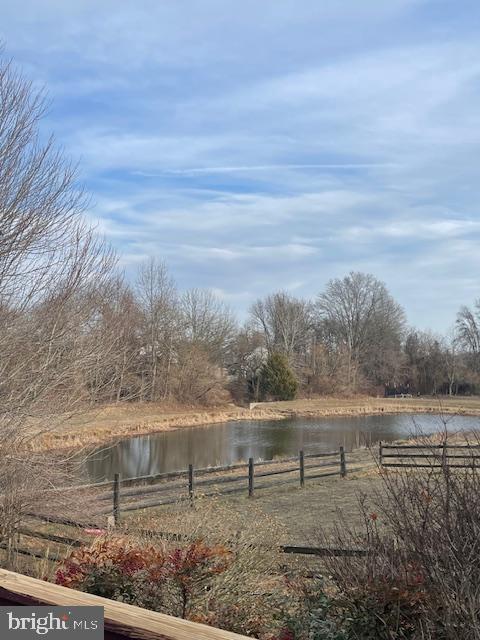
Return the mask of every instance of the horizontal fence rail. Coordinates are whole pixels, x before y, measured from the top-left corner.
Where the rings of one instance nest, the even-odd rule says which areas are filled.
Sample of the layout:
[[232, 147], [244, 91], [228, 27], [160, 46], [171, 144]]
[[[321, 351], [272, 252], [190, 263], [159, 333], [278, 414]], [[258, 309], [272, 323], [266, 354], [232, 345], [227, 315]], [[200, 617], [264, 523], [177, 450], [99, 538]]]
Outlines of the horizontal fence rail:
[[[193, 504], [196, 496], [209, 496], [239, 493], [246, 493], [249, 498], [253, 498], [257, 490], [271, 488], [288, 483], [297, 483], [302, 489], [311, 480], [335, 476], [345, 477], [347, 473], [346, 455], [343, 446], [336, 451], [304, 454], [301, 450], [298, 456], [281, 459], [255, 462], [252, 457], [245, 463], [197, 469], [191, 463], [187, 470], [134, 478], [122, 479], [119, 474], [115, 474], [113, 482], [95, 483], [89, 487], [101, 490], [96, 499], [99, 509], [94, 514], [100, 516], [111, 515], [114, 524], [118, 525], [121, 513], [173, 504], [187, 499]], [[271, 465], [289, 465], [284, 468], [269, 470]], [[233, 472], [233, 475], [217, 475], [226, 472]]]
[[[37, 559], [47, 560], [56, 564], [63, 561], [68, 554], [75, 548], [90, 544], [91, 540], [88, 540], [82, 524], [80, 522], [77, 531], [79, 537], [72, 537], [68, 535], [61, 535], [34, 530], [27, 527], [20, 527], [17, 532], [20, 537], [44, 543], [54, 543], [57, 551], [52, 551], [48, 545], [45, 549], [23, 547], [18, 544], [11, 548], [11, 552]], [[304, 555], [324, 557], [343, 557], [362, 556], [367, 554], [367, 549], [355, 548], [318, 547], [287, 544], [279, 544], [277, 548], [278, 552], [287, 554]], [[135, 532], [151, 539], [159, 539], [171, 542], [190, 542], [195, 539], [190, 535], [151, 529], [136, 529]], [[6, 550], [6, 545], [0, 545], [0, 550]], [[122, 528], [120, 532], [129, 531]], [[65, 548], [60, 551], [60, 547]], [[259, 546], [254, 548], [263, 548]]]
[[[296, 484], [303, 489], [310, 481], [336, 476], [345, 477], [347, 473], [347, 465], [346, 454], [343, 447], [335, 451], [308, 453], [302, 451], [296, 456], [264, 461], [254, 461], [252, 457], [248, 462], [195, 469], [192, 463], [188, 469], [136, 477], [122, 478], [119, 473], [114, 473], [114, 480], [59, 488], [56, 492], [78, 491], [80, 496], [88, 490], [90, 521], [81, 524], [86, 529], [101, 529], [107, 524], [103, 518], [108, 517], [108, 527], [118, 526], [122, 513], [174, 504], [187, 500], [193, 505], [195, 498], [243, 493], [254, 499], [255, 492], [291, 483]], [[24, 512], [25, 516], [53, 524], [77, 526], [79, 523], [67, 517], [32, 512]]]
[[[188, 475], [188, 469], [149, 475], [124, 478], [119, 479], [121, 486], [130, 486], [154, 484], [163, 481], [171, 480], [177, 478], [186, 478]], [[62, 492], [96, 489], [112, 490], [114, 484], [114, 480], [107, 480], [98, 482], [79, 485], [71, 485], [60, 488], [51, 489], [52, 492], [61, 490]], [[241, 462], [236, 464], [208, 467], [195, 469], [195, 476], [212, 474], [245, 468], [247, 463]], [[262, 466], [267, 466], [282, 463], [295, 462], [298, 460], [298, 456], [256, 462]], [[339, 456], [340, 451], [333, 451], [329, 452], [325, 452], [305, 454], [305, 459], [312, 458], [328, 457]]]
[[480, 467], [480, 444], [468, 444], [458, 445], [445, 443], [437, 444], [385, 444], [379, 442], [378, 460], [381, 468], [423, 468], [439, 469], [447, 467], [451, 469], [463, 469]]

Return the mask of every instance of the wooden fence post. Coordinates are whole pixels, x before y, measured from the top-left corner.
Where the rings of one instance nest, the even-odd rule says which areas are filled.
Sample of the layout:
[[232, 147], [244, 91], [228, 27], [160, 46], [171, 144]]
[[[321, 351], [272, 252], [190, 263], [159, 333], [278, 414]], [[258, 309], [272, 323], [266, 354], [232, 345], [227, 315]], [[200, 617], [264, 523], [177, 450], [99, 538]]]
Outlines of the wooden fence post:
[[115, 472], [114, 476], [113, 491], [113, 513], [114, 525], [118, 527], [120, 516], [120, 474]]
[[443, 443], [442, 452], [442, 463], [441, 461], [442, 466], [444, 469], [446, 468], [448, 464], [447, 455], [447, 442], [446, 439]]
[[254, 459], [250, 456], [248, 463], [248, 495], [250, 498], [253, 497], [254, 493]]
[[299, 461], [300, 481], [300, 486], [302, 489], [305, 485], [305, 481], [304, 462], [304, 452], [302, 449], [299, 453]]
[[344, 447], [340, 445], [340, 475], [342, 478], [346, 476], [347, 471], [346, 470], [346, 463]]
[[189, 464], [188, 471], [188, 485], [189, 497], [192, 504], [193, 506], [194, 494], [194, 471], [193, 464]]
[[382, 441], [379, 441], [379, 466], [382, 467], [383, 463], [383, 448]]

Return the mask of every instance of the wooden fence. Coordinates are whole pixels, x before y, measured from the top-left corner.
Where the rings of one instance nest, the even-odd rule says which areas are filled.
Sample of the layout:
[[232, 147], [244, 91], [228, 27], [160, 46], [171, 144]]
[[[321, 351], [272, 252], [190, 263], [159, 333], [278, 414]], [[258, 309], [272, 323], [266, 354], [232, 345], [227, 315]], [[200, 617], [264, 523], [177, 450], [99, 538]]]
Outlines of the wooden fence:
[[[121, 514], [139, 509], [177, 503], [182, 500], [192, 503], [198, 495], [209, 496], [242, 492], [252, 498], [260, 490], [287, 483], [297, 483], [301, 489], [311, 480], [334, 476], [346, 477], [347, 463], [344, 447], [336, 451], [305, 454], [302, 450], [296, 457], [256, 462], [251, 458], [245, 463], [197, 469], [191, 463], [187, 470], [123, 479], [115, 473], [114, 480], [85, 485], [65, 487], [61, 491], [88, 491], [91, 507], [89, 521], [79, 522], [68, 517], [31, 512], [23, 514], [32, 520], [74, 528], [73, 535], [61, 535], [38, 531], [26, 526], [19, 528], [17, 545], [11, 551], [17, 554], [59, 562], [65, 553], [34, 548], [28, 541], [35, 539], [40, 543], [54, 543], [68, 549], [89, 542], [75, 536], [84, 531], [105, 529], [106, 523], [104, 517], [108, 516], [109, 524], [121, 527]], [[365, 551], [358, 549], [342, 549], [322, 548], [292, 545], [279, 545], [279, 551], [288, 554], [325, 556], [338, 555], [363, 555]], [[150, 536], [177, 540], [178, 534], [158, 531], [148, 531]], [[26, 545], [21, 546], [20, 539], [27, 540]]]
[[[23, 514], [32, 520], [74, 528], [73, 536], [84, 530], [102, 530], [106, 527], [105, 515], [114, 527], [121, 526], [121, 514], [139, 509], [177, 503], [182, 500], [192, 503], [197, 495], [210, 496], [243, 492], [251, 498], [260, 490], [287, 483], [297, 483], [302, 490], [311, 480], [334, 476], [346, 477], [347, 463], [344, 447], [340, 447], [338, 451], [305, 454], [302, 450], [296, 457], [255, 462], [251, 457], [247, 463], [197, 469], [190, 464], [187, 470], [123, 479], [116, 473], [114, 480], [79, 486], [65, 487], [62, 491], [88, 491], [91, 508], [89, 521], [79, 522], [68, 517], [31, 512]], [[21, 546], [19, 537], [59, 544], [63, 547], [74, 547], [85, 542], [66, 534], [58, 535], [45, 532], [38, 532], [24, 526], [18, 530], [19, 538], [14, 553], [43, 559], [46, 555], [39, 550], [32, 549], [31, 545]], [[347, 550], [285, 545], [279, 547], [279, 551], [289, 554], [316, 555], [354, 555], [364, 553], [360, 550]], [[148, 535], [176, 539], [177, 534], [149, 531]], [[63, 553], [48, 552], [48, 559], [55, 561], [61, 560]]]
[[380, 466], [384, 468], [427, 468], [431, 469], [448, 467], [452, 469], [473, 468], [480, 466], [480, 444], [466, 444], [460, 445], [444, 443], [438, 444], [404, 444], [400, 445], [390, 444], [384, 444], [380, 441], [378, 456]]
[[[72, 549], [90, 544], [90, 540], [85, 539], [83, 528], [84, 523], [76, 523], [77, 535], [60, 535], [34, 529], [24, 525], [18, 529], [18, 536], [24, 538], [45, 543], [55, 543], [56, 547], [62, 546], [64, 550], [58, 553], [47, 548], [42, 550], [34, 549], [31, 545], [22, 547], [17, 544], [11, 552], [36, 559], [46, 559], [54, 563], [61, 562]], [[283, 545], [279, 544], [277, 548], [278, 552], [288, 554], [325, 557], [340, 556], [361, 556], [367, 553], [366, 549], [356, 548], [316, 547], [287, 544]], [[195, 539], [188, 535], [149, 529], [135, 529], [136, 533], [142, 534], [149, 538], [156, 538], [173, 542], [193, 541]], [[34, 518], [52, 523], [51, 517], [47, 520], [38, 516]], [[63, 525], [63, 519], [55, 520]], [[0, 550], [6, 547], [0, 545]], [[119, 528], [120, 532], [125, 530]]]
[[[345, 478], [347, 471], [346, 455], [343, 446], [337, 451], [306, 454], [302, 451], [295, 457], [266, 461], [255, 462], [253, 458], [249, 458], [248, 462], [225, 466], [196, 469], [191, 463], [187, 470], [154, 475], [123, 479], [117, 472], [112, 481], [87, 485], [81, 488], [93, 488], [100, 491], [96, 498], [98, 504], [108, 503], [98, 509], [97, 515], [112, 514], [115, 525], [119, 523], [122, 512], [126, 512], [176, 503], [183, 498], [193, 503], [196, 495], [209, 496], [244, 492], [252, 499], [255, 495], [256, 491], [277, 486], [281, 484], [296, 482], [302, 489], [309, 480], [338, 475]], [[232, 475], [218, 476], [223, 472], [237, 472]], [[288, 466], [270, 470], [271, 465]], [[271, 477], [275, 482], [268, 482]]]

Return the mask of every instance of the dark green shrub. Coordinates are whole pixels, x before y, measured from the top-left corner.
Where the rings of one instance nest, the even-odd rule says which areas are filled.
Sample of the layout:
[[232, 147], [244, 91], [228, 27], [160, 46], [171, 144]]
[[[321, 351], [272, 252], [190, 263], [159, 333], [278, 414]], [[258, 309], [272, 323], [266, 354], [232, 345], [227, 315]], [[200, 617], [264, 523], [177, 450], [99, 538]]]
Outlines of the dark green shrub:
[[282, 354], [278, 353], [274, 353], [269, 356], [267, 361], [263, 366], [261, 370], [261, 384], [260, 384], [262, 395], [277, 400], [291, 400], [295, 398], [298, 386], [298, 383], [289, 365], [287, 358]]

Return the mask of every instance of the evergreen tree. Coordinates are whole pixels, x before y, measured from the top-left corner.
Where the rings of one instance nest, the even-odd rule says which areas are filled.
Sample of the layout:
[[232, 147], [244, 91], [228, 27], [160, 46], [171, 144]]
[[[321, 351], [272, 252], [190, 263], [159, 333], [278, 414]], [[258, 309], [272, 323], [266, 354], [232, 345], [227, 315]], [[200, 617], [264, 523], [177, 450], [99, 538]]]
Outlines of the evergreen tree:
[[268, 396], [276, 400], [290, 400], [294, 399], [297, 391], [298, 385], [297, 381], [289, 365], [285, 355], [278, 353], [274, 353], [269, 356], [267, 361], [263, 366], [261, 372], [261, 391], [264, 396]]

